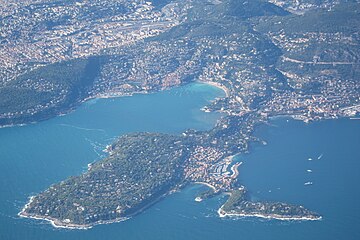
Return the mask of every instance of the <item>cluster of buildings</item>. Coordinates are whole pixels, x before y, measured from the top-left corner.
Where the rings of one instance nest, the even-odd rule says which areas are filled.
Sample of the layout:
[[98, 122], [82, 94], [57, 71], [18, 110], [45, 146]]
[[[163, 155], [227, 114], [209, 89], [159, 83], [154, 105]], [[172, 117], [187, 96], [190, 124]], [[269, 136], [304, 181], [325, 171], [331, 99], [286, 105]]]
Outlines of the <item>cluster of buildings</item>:
[[268, 1], [276, 5], [284, 8], [287, 10], [296, 14], [304, 14], [304, 12], [315, 9], [321, 8], [326, 9], [330, 9], [340, 3], [342, 1], [336, 0], [338, 1], [330, 0], [321, 0], [323, 1], [309, 0], [305, 1], [305, 0], [290, 1], [284, 0], [270, 0]]
[[162, 32], [179, 23], [180, 15], [177, 4], [163, 8], [155, 8], [152, 3], [140, 0], [130, 1], [95, 1], [86, 0], [70, 3], [52, 3], [45, 1], [19, 3], [5, 4], [5, 8], [9, 7], [8, 11], [3, 10], [0, 19], [0, 87], [13, 80], [19, 75], [43, 65], [78, 58], [84, 58], [89, 56], [102, 54], [102, 50], [128, 45], [148, 37], [157, 35]]
[[235, 164], [235, 166], [231, 167], [233, 163], [232, 157], [225, 157], [223, 152], [219, 149], [211, 147], [196, 146], [186, 163], [186, 166], [184, 171], [185, 179], [194, 182], [199, 182], [207, 184], [212, 187], [214, 191], [223, 191], [230, 190], [233, 182], [237, 175], [237, 168], [239, 164]]

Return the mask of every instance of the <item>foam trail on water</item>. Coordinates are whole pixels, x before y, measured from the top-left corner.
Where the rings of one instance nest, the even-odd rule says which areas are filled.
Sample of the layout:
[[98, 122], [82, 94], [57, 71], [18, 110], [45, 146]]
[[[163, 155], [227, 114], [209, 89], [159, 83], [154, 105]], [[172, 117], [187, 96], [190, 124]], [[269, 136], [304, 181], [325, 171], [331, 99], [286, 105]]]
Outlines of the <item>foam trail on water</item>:
[[97, 154], [99, 158], [103, 158], [104, 157], [103, 150], [105, 147], [105, 145], [101, 143], [99, 143], [88, 138], [85, 138], [86, 141], [90, 143], [89, 144], [93, 147], [93, 151]]
[[103, 129], [98, 129], [86, 128], [73, 125], [67, 124], [58, 124], [61, 126], [69, 127], [74, 128], [79, 130], [90, 131], [97, 131], [105, 133], [107, 132]]

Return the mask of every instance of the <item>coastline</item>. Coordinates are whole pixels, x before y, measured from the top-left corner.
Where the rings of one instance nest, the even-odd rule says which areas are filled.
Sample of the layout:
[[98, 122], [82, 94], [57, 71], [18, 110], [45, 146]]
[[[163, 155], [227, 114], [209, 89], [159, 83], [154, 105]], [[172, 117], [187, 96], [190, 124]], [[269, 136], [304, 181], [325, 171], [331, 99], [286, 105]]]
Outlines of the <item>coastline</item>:
[[224, 91], [227, 98], [228, 97], [230, 96], [230, 92], [229, 89], [228, 89], [224, 86], [219, 83], [215, 82], [205, 81], [199, 81], [197, 82], [202, 83], [210, 85], [218, 88]]
[[237, 163], [236, 163], [232, 166], [231, 167], [232, 175], [230, 177], [235, 179], [236, 178], [239, 176], [239, 172], [238, 168], [243, 164], [243, 162], [239, 162]]
[[322, 220], [322, 217], [320, 216], [316, 218], [306, 217], [299, 217], [283, 216], [275, 214], [263, 214], [255, 213], [251, 214], [239, 213], [228, 213], [223, 210], [223, 204], [218, 210], [217, 212], [220, 218], [230, 217], [252, 217], [266, 219], [271, 220], [290, 221], [317, 221]]
[[73, 229], [84, 230], [92, 228], [95, 225], [82, 225], [65, 223], [54, 218], [37, 215], [34, 215], [28, 214], [25, 212], [32, 202], [34, 200], [35, 196], [31, 196], [29, 199], [29, 200], [18, 214], [19, 217], [21, 218], [25, 218], [39, 220], [45, 221], [49, 222], [54, 228], [56, 228]]
[[40, 117], [35, 120], [28, 120], [20, 121], [20, 123], [12, 123], [8, 124], [0, 125], [0, 129], [4, 128], [19, 127], [25, 126], [38, 123], [44, 121], [57, 117], [66, 115], [76, 110], [80, 106], [84, 103], [92, 100], [109, 99], [113, 98], [130, 97], [139, 94], [145, 95], [160, 92], [174, 88], [197, 83], [203, 84], [207, 84], [218, 88], [223, 90], [228, 98], [229, 96], [229, 90], [225, 87], [220, 84], [215, 82], [197, 81], [193, 81], [185, 84], [181, 83], [181, 84], [166, 88], [148, 91], [137, 91], [130, 93], [124, 93], [118, 92], [100, 94], [83, 98], [73, 102], [68, 108], [59, 111], [44, 117]]
[[[39, 117], [37, 120], [33, 121], [27, 121], [25, 120], [20, 123], [14, 123], [2, 125], [0, 125], [0, 129], [3, 128], [20, 127], [39, 123], [40, 122], [46, 121], [56, 117], [64, 116], [71, 113], [77, 109], [78, 107], [87, 102], [94, 100], [106, 99], [117, 98], [126, 97], [130, 97], [137, 94], [149, 94], [157, 92], [155, 91], [151, 92], [135, 92], [127, 94], [118, 94], [114, 93], [112, 94], [96, 95], [87, 97], [73, 102], [72, 105], [67, 108], [54, 113], [49, 115], [50, 116], [43, 117]], [[164, 90], [160, 90], [158, 91], [162, 91]]]
[[123, 217], [125, 218], [119, 218], [112, 220], [104, 221], [100, 221], [90, 224], [83, 225], [77, 224], [63, 223], [65, 222], [60, 221], [57, 219], [49, 217], [44, 217], [36, 215], [30, 215], [23, 212], [20, 212], [18, 215], [19, 217], [24, 218], [39, 220], [46, 221], [50, 223], [54, 228], [66, 229], [75, 230], [87, 230], [92, 228], [97, 225], [106, 224], [110, 224], [125, 221], [129, 219], [130, 218]]
[[30, 196], [28, 201], [17, 215], [21, 218], [25, 218], [45, 221], [50, 223], [54, 228], [62, 229], [77, 230], [87, 230], [99, 225], [109, 224], [121, 222], [128, 220], [133, 216], [139, 214], [147, 209], [151, 206], [167, 196], [177, 191], [182, 186], [176, 186], [176, 187], [161, 195], [155, 199], [146, 204], [139, 209], [125, 217], [122, 217], [110, 220], [103, 220], [97, 221], [93, 223], [87, 224], [73, 224], [61, 221], [55, 218], [38, 215], [34, 215], [26, 213], [26, 210], [30, 205], [36, 196]]
[[194, 182], [195, 184], [199, 184], [204, 185], [212, 189], [214, 190], [212, 191], [216, 191], [217, 190], [216, 187], [208, 183], [204, 182]]
[[[37, 215], [33, 215], [26, 213], [26, 210], [29, 206], [33, 200], [35, 196], [30, 197], [30, 200], [18, 214], [19, 217], [41, 220], [50, 222], [52, 226], [56, 228], [75, 229], [89, 229], [97, 225], [104, 224], [109, 224], [124, 221], [128, 219], [132, 216], [142, 212], [150, 206], [158, 201], [167, 195], [173, 193], [170, 191], [163, 195], [147, 204], [143, 207], [141, 209], [137, 210], [128, 217], [123, 217], [111, 220], [105, 221], [99, 221], [89, 224], [73, 224], [62, 221], [58, 219], [45, 216]], [[301, 217], [287, 217], [279, 215], [271, 214], [268, 215], [264, 214], [255, 214], [227, 213], [223, 211], [222, 206], [218, 209], [218, 213], [221, 218], [226, 217], [255, 217], [268, 219], [287, 220], [320, 220], [321, 217], [317, 218]], [[221, 89], [225, 92], [227, 97], [229, 93], [227, 88], [217, 83], [213, 82], [197, 82], [203, 84], [208, 84]], [[234, 164], [231, 168], [232, 172], [235, 178], [239, 173], [237, 168], [241, 165], [242, 161], [239, 165]], [[194, 182], [197, 184], [201, 184], [206, 186], [210, 188], [215, 191], [217, 190], [215, 186], [205, 182]], [[81, 103], [95, 99], [102, 99], [98, 97], [92, 97], [78, 103], [82, 104]], [[124, 96], [112, 96], [108, 98], [115, 98], [122, 97]], [[228, 156], [229, 160], [232, 161], [234, 156]], [[91, 162], [88, 166], [88, 170], [92, 169], [91, 168]], [[72, 107], [69, 112], [75, 110]], [[58, 115], [62, 115], [65, 113], [61, 113]], [[20, 124], [23, 126], [28, 124]], [[142, 94], [140, 93], [133, 93], [136, 94]], [[141, 93], [144, 94], [149, 94], [147, 93]]]
[[32, 122], [26, 123], [13, 124], [10, 124], [0, 125], [0, 129], [4, 128], [19, 127], [26, 126], [32, 124], [39, 123], [36, 121]]

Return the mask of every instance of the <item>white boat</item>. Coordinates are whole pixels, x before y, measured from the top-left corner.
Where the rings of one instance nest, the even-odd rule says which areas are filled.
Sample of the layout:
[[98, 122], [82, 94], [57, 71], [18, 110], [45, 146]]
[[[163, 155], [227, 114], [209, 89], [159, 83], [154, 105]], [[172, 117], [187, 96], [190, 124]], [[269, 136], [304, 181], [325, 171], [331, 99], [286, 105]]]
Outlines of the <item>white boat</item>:
[[310, 169], [307, 170], [308, 173], [312, 173], [312, 170]]
[[304, 184], [305, 186], [310, 185], [314, 184], [312, 183], [314, 182], [305, 182]]
[[312, 158], [308, 158], [308, 161], [312, 161], [313, 159]]
[[316, 159], [320, 160], [323, 156], [323, 154], [322, 154]]

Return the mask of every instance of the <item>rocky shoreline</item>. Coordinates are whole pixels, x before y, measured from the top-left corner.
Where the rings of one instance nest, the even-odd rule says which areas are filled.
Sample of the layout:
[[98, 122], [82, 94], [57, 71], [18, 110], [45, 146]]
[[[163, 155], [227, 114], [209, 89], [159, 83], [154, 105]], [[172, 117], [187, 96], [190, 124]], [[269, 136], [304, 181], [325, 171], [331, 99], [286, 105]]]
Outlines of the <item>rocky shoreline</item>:
[[35, 196], [30, 196], [29, 200], [18, 214], [19, 218], [25, 218], [45, 221], [49, 222], [53, 227], [58, 228], [73, 230], [87, 230], [99, 225], [109, 224], [121, 222], [125, 221], [138, 214], [142, 212], [152, 205], [156, 203], [167, 196], [173, 193], [179, 191], [177, 190], [183, 186], [178, 186], [170, 191], [160, 196], [156, 199], [150, 202], [144, 206], [128, 216], [124, 217], [117, 218], [110, 220], [100, 220], [92, 223], [86, 224], [75, 224], [68, 221], [64, 221], [48, 216], [39, 215], [35, 214], [30, 214], [26, 212], [29, 207], [34, 200]]
[[220, 218], [231, 217], [253, 217], [266, 219], [271, 220], [290, 221], [315, 221], [322, 220], [321, 216], [316, 217], [306, 216], [291, 216], [287, 215], [271, 214], [250, 213], [229, 213], [223, 210], [221, 205], [217, 212]]
[[18, 214], [19, 217], [46, 221], [50, 223], [53, 227], [58, 228], [71, 229], [84, 230], [89, 229], [95, 226], [96, 225], [103, 224], [107, 224], [124, 221], [128, 219], [129, 218], [122, 218], [116, 219], [109, 221], [101, 221], [90, 224], [83, 224], [85, 225], [77, 224], [73, 224], [69, 222], [62, 221], [58, 219], [47, 216], [43, 216], [30, 214], [26, 212], [27, 209], [33, 201], [35, 197], [36, 196], [31, 196], [28, 202], [24, 207]]

